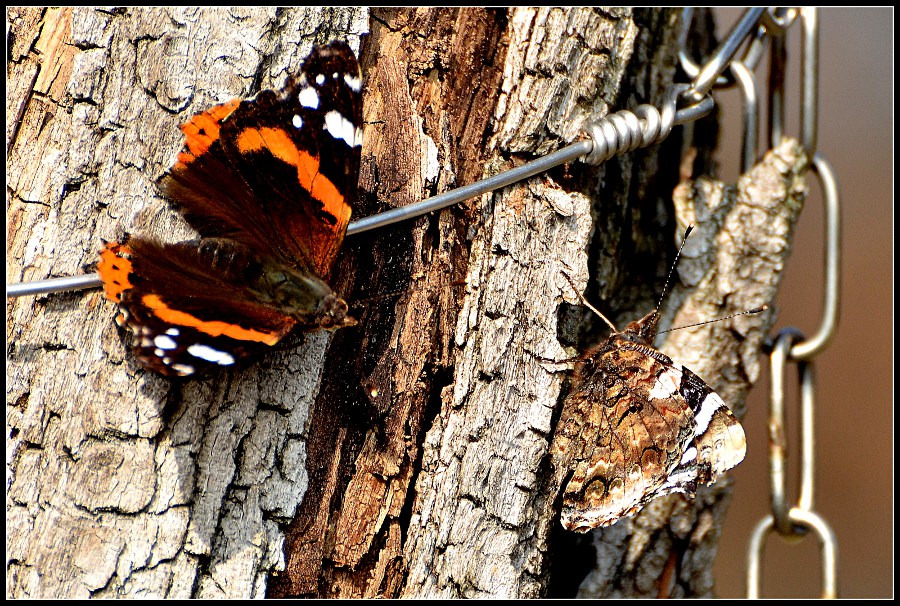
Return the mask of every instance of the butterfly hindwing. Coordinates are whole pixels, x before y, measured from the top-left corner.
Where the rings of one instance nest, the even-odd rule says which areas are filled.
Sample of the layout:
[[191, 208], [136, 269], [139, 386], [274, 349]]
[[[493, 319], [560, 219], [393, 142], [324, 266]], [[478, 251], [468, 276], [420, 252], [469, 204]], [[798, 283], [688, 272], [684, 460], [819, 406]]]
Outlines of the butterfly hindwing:
[[[297, 319], [247, 298], [243, 293], [247, 286], [246, 276], [258, 275], [262, 268], [260, 262], [244, 247], [231, 241], [211, 239], [175, 244], [163, 244], [150, 240], [131, 238], [126, 244], [108, 243], [102, 251], [98, 269], [104, 278], [107, 297], [119, 303], [121, 310], [117, 322], [132, 331], [132, 349], [139, 362], [152, 370], [171, 376], [189, 376], [216, 366], [227, 366], [276, 344], [297, 324]], [[178, 281], [169, 280], [174, 271], [179, 273]]]

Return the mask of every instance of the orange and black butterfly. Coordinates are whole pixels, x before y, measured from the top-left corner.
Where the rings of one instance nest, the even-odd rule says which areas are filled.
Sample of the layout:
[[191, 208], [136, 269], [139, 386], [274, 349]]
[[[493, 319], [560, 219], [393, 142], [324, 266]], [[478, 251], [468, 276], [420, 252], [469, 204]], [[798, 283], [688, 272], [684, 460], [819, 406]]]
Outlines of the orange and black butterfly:
[[106, 243], [97, 266], [107, 297], [121, 306], [117, 322], [132, 331], [132, 350], [142, 366], [168, 376], [191, 376], [213, 367], [229, 365], [271, 347], [294, 330], [331, 330], [356, 324], [347, 314], [347, 305], [328, 285], [329, 275], [349, 221], [356, 194], [362, 135], [362, 82], [357, 58], [343, 41], [314, 48], [300, 70], [280, 91], [263, 90], [254, 99], [230, 101], [197, 115], [182, 126], [186, 149], [158, 184], [162, 192], [200, 236], [198, 240], [169, 244], [132, 235], [120, 243]]

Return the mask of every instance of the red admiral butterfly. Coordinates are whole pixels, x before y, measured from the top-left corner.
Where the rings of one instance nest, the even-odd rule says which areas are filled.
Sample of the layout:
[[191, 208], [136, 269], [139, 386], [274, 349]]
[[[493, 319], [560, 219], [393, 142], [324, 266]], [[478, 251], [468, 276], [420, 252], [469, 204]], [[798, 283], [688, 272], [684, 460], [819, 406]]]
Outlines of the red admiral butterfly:
[[[720, 397], [698, 376], [653, 347], [660, 316], [656, 309], [619, 331], [599, 313], [615, 332], [579, 359], [573, 387], [565, 400], [550, 450], [557, 488], [563, 486], [561, 524], [568, 530], [579, 532], [612, 524], [621, 518], [634, 515], [653, 499], [678, 491], [693, 498], [698, 484], [710, 484], [743, 460], [747, 446], [742, 426]], [[762, 308], [743, 313], [759, 313]]]
[[230, 101], [195, 116], [183, 126], [186, 149], [159, 183], [160, 190], [198, 233], [201, 239], [169, 245], [141, 237], [128, 237], [121, 243], [106, 243], [97, 267], [107, 297], [121, 306], [117, 322], [133, 331], [132, 349], [141, 365], [168, 376], [190, 376], [216, 366], [228, 365], [271, 347], [294, 330], [332, 330], [357, 323], [347, 315], [347, 304], [331, 291], [327, 281], [350, 218], [360, 164], [362, 112], [362, 81], [358, 63], [348, 44], [338, 42], [314, 48], [298, 75], [289, 79], [283, 91], [261, 91], [254, 99]]

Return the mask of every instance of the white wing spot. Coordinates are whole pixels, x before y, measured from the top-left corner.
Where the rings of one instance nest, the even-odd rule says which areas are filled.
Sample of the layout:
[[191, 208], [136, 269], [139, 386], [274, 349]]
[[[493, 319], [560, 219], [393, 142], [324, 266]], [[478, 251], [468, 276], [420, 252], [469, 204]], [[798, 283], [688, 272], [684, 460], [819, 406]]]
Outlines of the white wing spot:
[[354, 147], [361, 144], [361, 133], [357, 133], [358, 129], [348, 120], [335, 110], [332, 110], [325, 115], [325, 130], [336, 139], [344, 140], [349, 146]]
[[186, 364], [174, 364], [170, 367], [180, 375], [184, 376], [193, 374], [195, 371], [194, 367]]
[[300, 129], [301, 129], [303, 125], [303, 121], [301, 116], [297, 115], [294, 115], [292, 119], [292, 123], [295, 128]]
[[165, 334], [172, 336], [178, 336], [180, 335], [180, 331], [177, 327], [172, 327], [167, 330]]
[[360, 77], [348, 74], [344, 74], [344, 80], [345, 82], [351, 90], [357, 93], [361, 91], [361, 86], [362, 82]]
[[658, 377], [654, 386], [649, 395], [650, 399], [665, 399], [669, 398], [674, 394], [678, 392], [678, 385], [682, 376], [681, 372], [673, 368], [668, 368]]
[[684, 452], [679, 464], [683, 465], [690, 462], [695, 460], [698, 453], [696, 448], [692, 446], [686, 450]]
[[154, 345], [158, 348], [164, 350], [171, 350], [177, 348], [177, 344], [171, 337], [164, 335], [157, 335], [153, 340]]
[[689, 467], [679, 471], [675, 471], [667, 477], [664, 483], [655, 491], [655, 495], [659, 496], [676, 492], [687, 493], [689, 484], [695, 481], [697, 477], [697, 472], [696, 467]]
[[187, 352], [193, 356], [204, 360], [222, 365], [234, 364], [235, 360], [233, 356], [226, 352], [217, 350], [206, 345], [200, 344], [194, 344], [187, 348]]
[[315, 79], [316, 83], [316, 84], [320, 86], [324, 84], [326, 78], [324, 74], [318, 74]]
[[300, 91], [298, 95], [298, 100], [302, 106], [312, 109], [317, 109], [319, 106], [319, 96], [315, 89], [311, 87], [307, 87]]

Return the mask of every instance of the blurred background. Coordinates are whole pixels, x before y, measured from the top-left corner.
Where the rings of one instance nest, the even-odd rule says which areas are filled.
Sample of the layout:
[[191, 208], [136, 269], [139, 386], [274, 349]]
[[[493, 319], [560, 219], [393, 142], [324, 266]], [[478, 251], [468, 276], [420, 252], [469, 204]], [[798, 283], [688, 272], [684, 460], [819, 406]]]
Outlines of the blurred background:
[[[831, 525], [838, 539], [838, 586], [841, 598], [888, 598], [893, 596], [893, 255], [893, 8], [823, 8], [819, 10], [820, 42], [818, 149], [834, 167], [841, 192], [843, 245], [840, 321], [836, 338], [816, 362], [816, 479], [813, 509]], [[737, 483], [716, 562], [717, 595], [725, 599], [746, 596], [746, 548], [753, 528], [769, 511], [768, 447], [767, 430], [769, 376], [767, 369], [751, 394], [744, 423], [748, 436], [748, 458], [731, 473]], [[777, 301], [779, 319], [775, 327], [797, 326], [808, 337], [817, 332], [822, 310], [824, 220], [820, 184], [810, 179], [810, 197], [802, 213], [791, 259]], [[773, 533], [766, 542], [762, 570], [762, 597], [817, 597], [821, 590], [821, 568], [817, 539], [810, 534], [798, 544], [789, 544]], [[720, 143], [721, 179], [732, 184], [739, 174], [741, 125], [740, 98], [735, 90], [716, 93], [723, 110], [723, 129]], [[787, 135], [799, 136], [799, 26], [798, 22], [788, 32]], [[797, 499], [798, 454], [796, 368], [790, 365], [787, 398], [789, 499]], [[724, 36], [742, 13], [741, 9], [716, 9], [718, 37]], [[767, 53], [756, 72], [762, 99], [766, 99]], [[764, 101], [760, 125], [767, 125]]]

